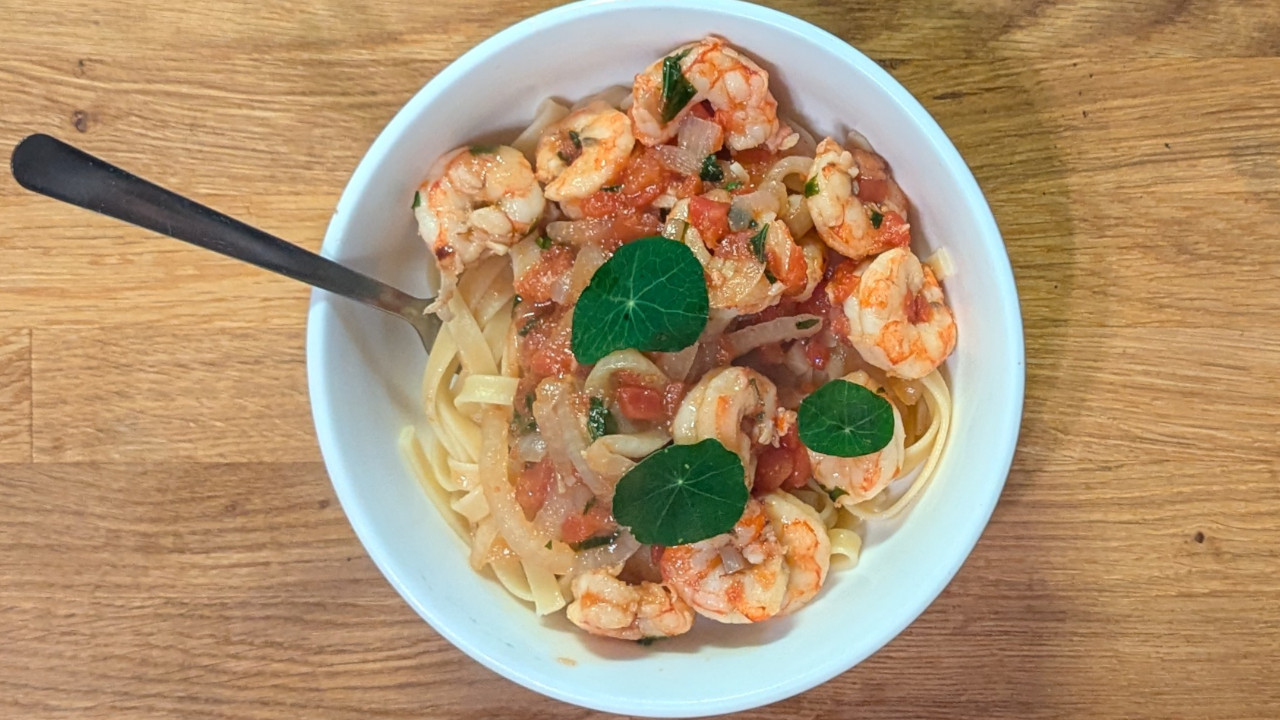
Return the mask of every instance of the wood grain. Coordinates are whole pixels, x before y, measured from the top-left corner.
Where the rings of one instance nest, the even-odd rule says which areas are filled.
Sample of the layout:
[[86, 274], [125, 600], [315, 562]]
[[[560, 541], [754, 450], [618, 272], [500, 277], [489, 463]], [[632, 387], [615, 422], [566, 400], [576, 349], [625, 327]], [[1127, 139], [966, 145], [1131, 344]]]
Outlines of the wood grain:
[[[1280, 358], [1280, 6], [1273, 2], [1048, 0], [855, 2], [778, 0], [776, 5], [835, 32], [879, 61], [928, 107], [972, 166], [1003, 230], [1021, 294], [1028, 358], [1023, 434], [1003, 498], [973, 555], [935, 605], [879, 654], [826, 685], [743, 717], [1280, 718]], [[301, 345], [307, 290], [242, 265], [27, 194], [6, 177], [0, 180], [0, 592], [0, 718], [597, 718], [513, 685], [466, 658], [412, 614], [368, 560], [332, 496], [311, 435]], [[36, 6], [0, 0], [0, 145], [37, 130], [52, 132], [301, 244], [316, 248], [345, 180], [378, 130], [427, 79], [469, 46], [553, 0], [405, 5], [378, 0], [265, 3], [56, 0]]]

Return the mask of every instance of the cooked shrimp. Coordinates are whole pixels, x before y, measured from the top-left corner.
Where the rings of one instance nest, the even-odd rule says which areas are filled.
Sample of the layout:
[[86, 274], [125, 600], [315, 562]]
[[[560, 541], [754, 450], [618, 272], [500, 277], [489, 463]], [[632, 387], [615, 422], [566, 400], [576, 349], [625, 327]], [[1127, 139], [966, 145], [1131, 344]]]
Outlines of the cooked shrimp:
[[635, 143], [630, 120], [627, 115], [600, 99], [572, 113], [550, 128], [539, 140], [536, 151], [537, 180], [545, 184], [543, 191], [546, 198], [558, 202], [582, 199], [617, 181], [625, 168]]
[[568, 619], [580, 628], [592, 634], [626, 640], [672, 637], [688, 632], [692, 626], [694, 614], [690, 606], [670, 588], [660, 583], [646, 582], [633, 585], [618, 579], [601, 568], [579, 575], [573, 579], [571, 586], [574, 598], [566, 610]]
[[[889, 444], [879, 451], [866, 455], [854, 457], [844, 457], [832, 456], [808, 450], [813, 475], [820, 485], [829, 490], [840, 490], [844, 493], [837, 498], [837, 504], [852, 505], [874, 497], [890, 483], [901, 470], [904, 458], [905, 432], [901, 415], [896, 406], [891, 405], [894, 419], [894, 430]], [[847, 375], [843, 379], [875, 391], [880, 388], [865, 372], [856, 371]]]
[[785, 561], [789, 569], [786, 592], [779, 614], [784, 615], [795, 611], [813, 599], [824, 584], [830, 566], [831, 544], [825, 525], [816, 510], [789, 493], [774, 491], [759, 498], [784, 550]]
[[763, 621], [778, 614], [787, 596], [789, 568], [785, 561], [785, 551], [769, 521], [764, 505], [759, 500], [749, 499], [742, 517], [731, 531], [696, 543], [665, 548], [659, 564], [664, 581], [699, 614], [724, 623], [746, 623]]
[[[764, 255], [763, 263], [754, 242], [759, 231], [754, 229], [723, 235], [728, 229], [727, 224], [717, 232], [704, 234], [709, 228], [696, 222], [682, 227], [677, 237], [685, 243], [703, 266], [711, 308], [731, 310], [740, 314], [756, 313], [778, 303], [785, 294], [803, 293], [808, 259], [792, 239], [785, 223], [775, 220], [773, 213], [765, 213], [757, 223], [759, 227], [767, 226], [761, 249]], [[704, 202], [706, 197], [679, 200], [669, 214], [669, 221], [689, 222], [692, 203]], [[727, 211], [729, 203], [714, 201], [721, 206]]]
[[895, 247], [906, 246], [910, 240], [910, 228], [906, 221], [907, 201], [901, 190], [889, 176], [883, 160], [873, 153], [860, 149], [846, 151], [830, 138], [826, 138], [818, 145], [810, 178], [817, 190], [806, 199], [813, 223], [821, 238], [836, 252], [856, 260]]
[[764, 145], [776, 151], [794, 134], [777, 116], [777, 102], [768, 87], [769, 77], [767, 72], [719, 38], [708, 37], [700, 41], [680, 48], [670, 57], [677, 58], [683, 77], [696, 93], [667, 121], [663, 122], [664, 100], [664, 66], [666, 58], [658, 60], [635, 78], [630, 113], [638, 140], [649, 147], [663, 144], [676, 135], [682, 116], [701, 101], [709, 101], [714, 111], [713, 120], [725, 130], [727, 145], [735, 152]]
[[855, 284], [847, 298], [843, 299], [843, 310], [849, 324], [849, 340], [864, 360], [894, 376], [909, 380], [922, 378], [939, 366], [954, 349], [956, 342], [956, 324], [935, 276], [908, 248], [896, 248], [885, 252], [855, 270]]
[[455, 150], [442, 158], [432, 178], [422, 185], [419, 191], [422, 201], [415, 210], [421, 235], [432, 249], [448, 288], [465, 267], [488, 255], [502, 254], [536, 225], [544, 209], [545, 201], [528, 160], [519, 152], [508, 146], [484, 147], [475, 146]]
[[737, 366], [714, 368], [705, 375], [688, 391], [672, 421], [672, 436], [676, 444], [692, 444], [707, 439], [715, 439], [734, 453], [742, 460], [748, 484], [753, 479], [756, 460], [751, 447], [776, 444], [777, 391], [773, 382], [755, 370]]

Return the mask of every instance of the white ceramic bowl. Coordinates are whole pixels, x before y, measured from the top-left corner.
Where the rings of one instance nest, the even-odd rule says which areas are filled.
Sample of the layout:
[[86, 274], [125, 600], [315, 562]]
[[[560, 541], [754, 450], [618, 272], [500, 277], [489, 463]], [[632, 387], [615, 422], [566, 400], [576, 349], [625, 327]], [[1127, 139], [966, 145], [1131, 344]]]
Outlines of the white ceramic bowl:
[[700, 621], [691, 634], [649, 647], [585, 637], [560, 616], [544, 619], [468, 567], [466, 550], [439, 517], [403, 464], [395, 443], [401, 428], [418, 420], [423, 352], [413, 332], [399, 321], [319, 291], [313, 295], [306, 338], [309, 387], [320, 447], [335, 490], [359, 538], [389, 581], [419, 614], [460, 649], [498, 673], [546, 695], [591, 708], [635, 715], [698, 716], [756, 707], [803, 691], [850, 669], [904, 629], [941, 591], [973, 548], [1000, 494], [1014, 451], [1023, 397], [1024, 359], [1018, 299], [1001, 236], [973, 176], [946, 136], [920, 105], [880, 67], [839, 39], [805, 22], [763, 7], [731, 0], [575, 3], [525, 20], [485, 41], [439, 73], [388, 124], [357, 168], [333, 215], [322, 253], [413, 292], [426, 293], [425, 256], [409, 205], [431, 162], [448, 149], [480, 139], [510, 138], [530, 120], [535, 107], [546, 95], [575, 99], [610, 85], [629, 82], [634, 73], [682, 42], [715, 32], [756, 57], [772, 72], [772, 86], [781, 101], [817, 132], [842, 137], [846, 128], [858, 129], [886, 157], [912, 201], [917, 250], [947, 246], [958, 272], [944, 284], [959, 325], [959, 347], [947, 364], [954, 394], [954, 431], [935, 482], [897, 528], [874, 527], [858, 567], [833, 572], [821, 596], [794, 616], [747, 627]]

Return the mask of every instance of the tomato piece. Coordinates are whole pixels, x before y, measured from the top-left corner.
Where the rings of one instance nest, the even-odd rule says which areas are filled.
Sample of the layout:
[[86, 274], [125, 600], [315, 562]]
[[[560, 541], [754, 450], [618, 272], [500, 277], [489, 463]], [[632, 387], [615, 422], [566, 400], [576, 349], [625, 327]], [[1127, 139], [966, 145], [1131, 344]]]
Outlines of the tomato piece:
[[891, 211], [884, 214], [880, 228], [881, 240], [885, 247], [906, 247], [910, 241], [910, 226], [898, 212]]
[[549, 458], [544, 459], [525, 468], [517, 480], [515, 488], [515, 496], [527, 519], [532, 520], [544, 504], [556, 477], [554, 467]]
[[791, 453], [791, 475], [782, 483], [786, 489], [798, 489], [804, 487], [812, 476], [812, 470], [808, 452], [798, 437], [798, 425], [792, 424], [788, 431], [780, 440], [780, 447]]
[[721, 240], [729, 231], [728, 217], [731, 204], [713, 200], [700, 196], [690, 197], [688, 216], [689, 223], [697, 230], [704, 243], [711, 249], [715, 249]]
[[856, 274], [857, 264], [846, 260], [838, 265], [828, 281], [826, 294], [834, 307], [840, 307], [857, 289], [861, 278]]
[[535, 303], [542, 303], [551, 301], [552, 288], [556, 282], [571, 272], [576, 255], [575, 249], [564, 245], [556, 245], [540, 253], [540, 257], [514, 285], [514, 289], [522, 298], [524, 302]]
[[802, 292], [807, 284], [807, 267], [802, 249], [792, 241], [784, 257], [770, 249], [766, 253], [767, 261], [766, 265], [777, 281], [782, 283], [786, 289], [785, 294], [790, 295], [796, 295]]
[[888, 181], [883, 178], [874, 179], [865, 177], [860, 177], [857, 179], [858, 191], [855, 196], [864, 203], [881, 203], [885, 201], [888, 193]]
[[764, 494], [779, 489], [791, 476], [793, 472], [793, 453], [786, 447], [766, 447], [759, 454], [757, 462], [752, 490], [753, 494]]
[[623, 385], [616, 390], [615, 398], [621, 413], [628, 418], [633, 420], [652, 421], [662, 420], [666, 417], [662, 393], [655, 389], [639, 385]]
[[603, 503], [595, 502], [585, 513], [568, 516], [561, 525], [561, 540], [567, 543], [579, 543], [587, 539], [598, 535], [612, 524], [611, 512]]
[[824, 369], [830, 358], [830, 350], [825, 343], [814, 337], [804, 339], [804, 347], [806, 356], [811, 366], [818, 370]]
[[[562, 323], [563, 309], [550, 309], [545, 305], [519, 314], [515, 320], [521, 338], [521, 366], [528, 369], [528, 374], [538, 378], [562, 375], [573, 371], [577, 363], [571, 351], [571, 329], [566, 323]], [[521, 303], [520, 308], [524, 308], [529, 303]]]

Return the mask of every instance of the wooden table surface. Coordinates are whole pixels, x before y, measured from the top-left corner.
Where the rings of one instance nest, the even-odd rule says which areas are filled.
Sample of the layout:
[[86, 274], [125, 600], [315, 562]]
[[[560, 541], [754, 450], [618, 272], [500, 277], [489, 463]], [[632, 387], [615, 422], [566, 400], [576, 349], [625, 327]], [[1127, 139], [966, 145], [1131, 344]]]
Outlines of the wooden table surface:
[[[1278, 718], [1280, 713], [1280, 152], [1280, 7], [1273, 1], [1004, 0], [995, 3], [778, 0], [778, 5], [843, 37], [881, 63], [930, 109], [972, 167], [1003, 231], [1021, 292], [1027, 343], [1027, 393], [1021, 443], [1002, 499], [974, 554], [939, 600], [909, 629], [871, 659], [822, 687], [743, 717]], [[313, 436], [304, 377], [303, 333], [308, 294], [303, 286], [24, 192], [7, 175], [0, 180], [0, 718], [412, 718], [597, 717], [526, 691], [470, 661], [417, 618], [370, 563], [334, 500]], [[0, 0], [0, 146], [42, 130], [314, 249], [351, 170], [385, 122], [432, 74], [484, 37], [554, 2], [321, 0], [307, 2]]]

